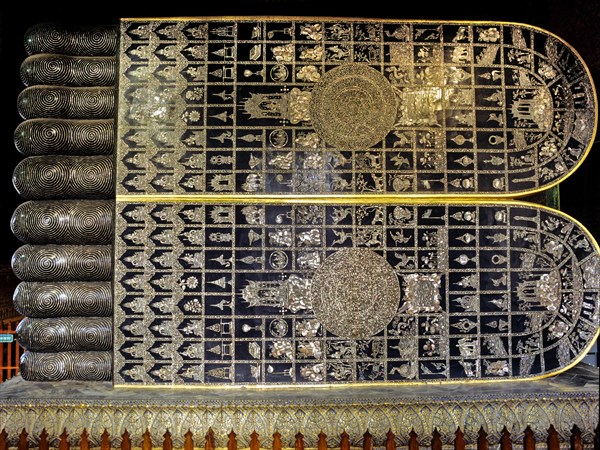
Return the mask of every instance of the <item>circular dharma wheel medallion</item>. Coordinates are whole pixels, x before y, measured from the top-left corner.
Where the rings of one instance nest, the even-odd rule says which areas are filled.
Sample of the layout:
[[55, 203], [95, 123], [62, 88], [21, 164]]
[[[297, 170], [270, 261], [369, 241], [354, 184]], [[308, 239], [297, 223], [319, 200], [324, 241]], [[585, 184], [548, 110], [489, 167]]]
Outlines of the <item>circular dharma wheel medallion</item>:
[[383, 257], [370, 250], [353, 248], [341, 250], [328, 256], [314, 274], [311, 285], [311, 302], [316, 317], [326, 330], [340, 337], [352, 339], [366, 339], [382, 331], [397, 313], [400, 297], [400, 288], [398, 278], [394, 270]]
[[393, 127], [396, 119], [396, 104], [394, 92], [390, 83], [381, 72], [367, 65], [352, 63], [338, 66], [325, 73], [316, 84], [312, 92], [310, 104], [310, 118], [316, 132], [330, 145], [343, 148], [370, 147], [381, 141]]

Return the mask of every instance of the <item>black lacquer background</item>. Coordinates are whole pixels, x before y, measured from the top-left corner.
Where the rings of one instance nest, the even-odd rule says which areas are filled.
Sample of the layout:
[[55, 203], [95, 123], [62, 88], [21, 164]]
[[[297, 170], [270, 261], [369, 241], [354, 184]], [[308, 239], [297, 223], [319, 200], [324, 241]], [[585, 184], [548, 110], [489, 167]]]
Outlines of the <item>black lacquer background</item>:
[[[0, 66], [3, 72], [0, 102], [2, 113], [0, 144], [2, 155], [0, 170], [0, 268], [3, 273], [10, 273], [10, 262], [13, 254], [22, 243], [11, 233], [10, 220], [15, 208], [24, 201], [15, 190], [12, 183], [13, 170], [22, 157], [14, 146], [14, 130], [22, 120], [17, 111], [17, 97], [24, 88], [19, 72], [20, 65], [27, 56], [24, 48], [23, 37], [27, 29], [34, 24], [49, 21], [84, 25], [117, 24], [120, 17], [215, 16], [236, 16], [240, 15], [358, 17], [399, 19], [448, 20], [477, 20], [518, 22], [540, 27], [562, 38], [578, 52], [586, 63], [597, 86], [600, 79], [600, 2], [593, 0], [514, 0], [479, 2], [465, 2], [453, 1], [438, 3], [372, 0], [365, 2], [331, 2], [311, 0], [231, 0], [222, 2], [130, 3], [115, 6], [109, 3], [73, 2], [18, 3], [4, 2], [0, 8]], [[560, 185], [560, 209], [582, 223], [596, 239], [600, 239], [600, 189], [596, 179], [600, 164], [600, 144], [596, 143], [579, 169]], [[3, 276], [2, 297], [9, 297], [18, 280]]]

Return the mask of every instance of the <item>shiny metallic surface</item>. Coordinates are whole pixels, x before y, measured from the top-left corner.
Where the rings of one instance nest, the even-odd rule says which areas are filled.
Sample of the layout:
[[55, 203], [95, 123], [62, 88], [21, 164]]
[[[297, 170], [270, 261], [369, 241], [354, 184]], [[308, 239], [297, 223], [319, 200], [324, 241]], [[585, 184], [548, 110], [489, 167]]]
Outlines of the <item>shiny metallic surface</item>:
[[112, 317], [112, 291], [110, 282], [85, 282], [81, 281], [71, 282], [54, 282], [21, 282], [14, 291], [13, 300], [16, 310], [24, 316], [31, 318], [68, 317]]
[[330, 202], [235, 202], [165, 201], [117, 202], [115, 253], [114, 381], [117, 385], [160, 386], [214, 385], [223, 386], [417, 384], [425, 382], [481, 382], [527, 380], [562, 372], [577, 363], [598, 338], [600, 253], [592, 235], [570, 218], [555, 210], [524, 202], [403, 202], [380, 204]]
[[20, 70], [22, 82], [25, 86], [42, 85], [53, 85], [79, 87], [84, 86], [113, 86], [116, 82], [116, 61], [114, 57], [94, 57], [46, 54], [33, 55], [25, 59], [22, 64]]
[[[525, 24], [321, 18], [244, 18], [124, 19], [117, 29], [67, 30], [47, 25], [32, 28], [26, 38], [28, 53], [36, 55], [23, 64], [25, 88], [17, 107], [25, 122], [15, 133], [16, 145], [28, 157], [15, 169], [14, 186], [26, 200], [115, 199], [117, 203], [112, 231], [115, 245], [76, 245], [104, 238], [103, 226], [79, 233], [77, 212], [60, 206], [38, 219], [28, 203], [15, 212], [14, 233], [30, 243], [14, 253], [13, 271], [26, 282], [91, 282], [112, 280], [114, 287], [114, 342], [112, 375], [115, 385], [304, 386], [406, 384], [530, 380], [572, 369], [598, 337], [599, 251], [592, 235], [573, 219], [557, 211], [512, 200], [499, 200], [543, 191], [568, 177], [585, 159], [597, 128], [597, 98], [587, 67], [570, 45], [548, 32]], [[110, 86], [110, 69], [86, 70], [117, 55], [117, 86]], [[61, 368], [60, 375], [40, 374], [39, 380], [87, 376]], [[77, 317], [46, 318], [68, 324], [66, 333], [75, 333]], [[59, 215], [78, 232], [51, 225]]]
[[114, 192], [113, 158], [109, 156], [84, 156], [43, 155], [27, 157], [16, 165], [13, 175], [13, 184], [17, 192], [23, 197], [30, 200], [41, 199], [110, 199]]
[[16, 276], [23, 281], [108, 281], [111, 277], [111, 260], [112, 250], [110, 245], [59, 245], [55, 244], [41, 245], [35, 245], [25, 244], [14, 253], [12, 260], [12, 267]]
[[71, 87], [38, 85], [26, 88], [19, 95], [17, 102], [17, 108], [20, 114], [24, 119], [45, 118], [88, 119], [107, 119], [113, 117], [116, 111], [115, 104], [115, 93], [113, 87]]
[[42, 319], [28, 318], [22, 320], [17, 328], [17, 338], [20, 344], [26, 349], [33, 352], [53, 353], [67, 351], [106, 351], [112, 348], [112, 333], [111, 328], [112, 322], [110, 318], [78, 317], [62, 317], [60, 318], [46, 318]]
[[45, 382], [69, 380], [90, 381], [96, 382], [107, 381], [110, 379], [111, 356], [109, 352], [96, 351], [90, 352], [54, 352], [50, 353], [30, 352], [26, 351], [21, 358], [21, 374], [24, 380], [31, 381], [41, 381]]
[[112, 240], [112, 227], [113, 203], [106, 200], [36, 200], [22, 203], [15, 211], [11, 220], [11, 229], [14, 235], [25, 243], [36, 244], [110, 244]]
[[14, 305], [25, 317], [19, 325], [18, 338], [20, 344], [29, 349], [21, 358], [21, 375], [31, 381], [78, 380], [110, 380], [112, 337], [112, 293], [110, 287], [112, 246], [114, 177], [113, 170], [114, 134], [117, 27], [87, 27], [41, 23], [26, 30], [25, 49], [30, 56], [23, 61], [20, 72], [25, 89], [17, 97], [17, 110], [24, 120], [14, 131], [15, 147], [26, 157], [14, 168], [12, 185], [26, 201], [17, 207], [11, 219], [11, 228], [15, 236], [26, 244], [15, 251], [11, 262], [15, 275], [22, 280], [14, 292]]
[[18, 125], [14, 133], [15, 145], [18, 151], [25, 156], [38, 156], [55, 154], [72, 155], [70, 156], [100, 155], [111, 154], [114, 150], [115, 143], [114, 132], [114, 119], [98, 120], [43, 119], [31, 119], [22, 122]]
[[287, 195], [413, 195], [422, 198], [438, 195], [471, 198], [486, 196], [514, 197], [547, 189], [569, 176], [585, 158], [592, 143], [596, 124], [597, 98], [588, 69], [573, 49], [558, 37], [527, 24], [450, 22], [425, 23], [417, 21], [322, 18], [216, 18], [165, 21], [125, 20], [120, 24], [119, 91], [117, 190], [118, 195]]
[[30, 27], [26, 32], [24, 38], [24, 47], [29, 55], [41, 53], [93, 56], [112, 56], [116, 54], [118, 38], [116, 26], [80, 26], [76, 24], [63, 24], [44, 22]]

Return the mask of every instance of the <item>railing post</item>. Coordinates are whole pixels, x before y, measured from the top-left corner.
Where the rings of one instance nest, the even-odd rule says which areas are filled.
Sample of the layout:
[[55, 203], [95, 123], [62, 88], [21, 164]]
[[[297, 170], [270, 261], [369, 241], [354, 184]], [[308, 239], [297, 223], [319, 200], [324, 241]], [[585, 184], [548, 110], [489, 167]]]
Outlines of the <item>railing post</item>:
[[41, 432], [38, 446], [38, 450], [49, 450], [48, 434], [45, 428]]
[[106, 428], [105, 427], [103, 434], [101, 435], [100, 450], [111, 450], [110, 436]]
[[317, 450], [327, 450], [327, 438], [326, 434], [322, 431], [321, 431], [318, 436]]
[[[185, 439], [184, 444], [184, 450], [194, 450], [193, 433], [188, 428], [188, 430], [184, 436]], [[215, 440], [211, 441], [213, 446], [213, 450], [214, 450], [214, 441]], [[209, 433], [212, 433], [212, 429], [209, 428]], [[206, 441], [205, 444], [206, 446]]]
[[[7, 354], [7, 366], [5, 369], [5, 373], [2, 377], [1, 381], [9, 380], [12, 376], [12, 370], [13, 372], [12, 363], [12, 355], [13, 351], [14, 342], [6, 344]], [[7, 332], [11, 335], [12, 329], [11, 322], [8, 322]], [[1, 358], [0, 363], [1, 365], [2, 360]]]
[[574, 425], [571, 431], [571, 435], [570, 442], [571, 446], [570, 449], [573, 450], [583, 450], [583, 446], [582, 437], [581, 431], [577, 425]]
[[340, 450], [350, 450], [350, 447], [349, 434], [344, 430], [341, 435], [340, 448]]
[[547, 446], [548, 450], [560, 450], [560, 442], [559, 435], [557, 431], [554, 426], [554, 425], [551, 424], [549, 429], [548, 430]]
[[259, 450], [260, 446], [259, 441], [259, 436], [255, 430], [254, 430], [250, 436], [251, 440], [250, 441], [250, 447], [249, 445], [250, 450]]
[[89, 440], [89, 435], [85, 427], [81, 435], [80, 446], [80, 450], [88, 450], [90, 449]]
[[282, 450], [282, 446], [281, 435], [277, 430], [273, 435], [273, 439], [272, 450]]
[[484, 427], [481, 427], [478, 433], [477, 446], [477, 450], [488, 450], [489, 448], [489, 443], [487, 438], [487, 434], [483, 428]]
[[506, 427], [505, 425], [504, 427], [501, 434], [501, 440], [500, 449], [503, 450], [512, 450], [512, 445], [511, 434]]
[[148, 427], [145, 432], [142, 436], [142, 444], [141, 449], [144, 450], [152, 450], [153, 445], [150, 432], [149, 433]]
[[386, 440], [385, 449], [388, 450], [396, 450], [396, 446], [395, 435], [390, 428], [386, 435]]
[[299, 432], [295, 435], [295, 450], [304, 450], [303, 434]]
[[70, 444], [69, 435], [67, 432], [66, 428], [64, 428], [63, 432], [60, 436], [59, 446], [58, 449], [61, 450], [70, 450]]
[[363, 434], [363, 450], [373, 450], [373, 440], [372, 436], [368, 430]]
[[126, 428], [123, 434], [122, 433], [121, 450], [131, 450], [131, 442], [129, 434]]
[[237, 446], [236, 433], [232, 430], [229, 434], [228, 438], [227, 449], [228, 450], [237, 450]]
[[432, 435], [431, 448], [433, 450], [442, 450], [442, 445], [441, 436], [436, 427], [433, 431]]
[[[13, 342], [0, 344], [0, 383], [1, 383], [10, 379], [18, 373], [20, 353], [21, 348], [17, 342], [13, 340]], [[0, 334], [14, 334], [20, 318], [18, 319], [11, 319], [3, 321], [0, 321]]]
[[414, 429], [415, 428], [412, 428], [410, 434], [409, 432], [408, 450], [419, 450], [419, 443], [417, 438], [418, 436]]
[[162, 445], [163, 450], [172, 450], [172, 442], [171, 435], [168, 429], [167, 430], [163, 436], [164, 437], [163, 446]]
[[524, 450], [535, 450], [536, 446], [536, 442], [535, 435], [533, 431], [529, 425], [528, 425], [524, 432], [523, 449]]
[[[214, 432], [210, 426], [205, 436], [205, 450], [215, 450], [215, 443]], [[190, 450], [193, 449], [193, 444], [191, 448]]]
[[17, 447], [18, 450], [28, 450], [29, 446], [28, 441], [28, 434], [25, 429], [24, 427], [19, 435], [19, 439]]
[[462, 428], [458, 427], [455, 433], [454, 448], [454, 450], [465, 450], [465, 445], [464, 432], [460, 429]]
[[0, 450], [8, 450], [8, 435], [4, 427], [0, 433]]

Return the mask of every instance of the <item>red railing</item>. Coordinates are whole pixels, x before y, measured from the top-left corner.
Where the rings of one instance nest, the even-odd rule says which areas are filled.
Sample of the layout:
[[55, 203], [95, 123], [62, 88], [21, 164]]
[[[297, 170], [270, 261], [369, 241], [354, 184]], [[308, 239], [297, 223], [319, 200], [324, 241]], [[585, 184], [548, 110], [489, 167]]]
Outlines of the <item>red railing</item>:
[[[8, 450], [15, 447], [19, 450], [37, 449], [42, 450], [56, 449], [61, 450], [89, 450], [93, 448], [101, 450], [131, 450], [135, 447], [142, 450], [172, 450], [176, 449], [187, 450], [215, 450], [220, 447], [229, 450], [238, 450], [237, 435], [233, 430], [229, 433], [227, 442], [216, 444], [213, 431], [210, 427], [205, 436], [194, 436], [190, 430], [183, 437], [183, 445], [175, 446], [171, 433], [167, 430], [162, 436], [152, 436], [148, 429], [141, 437], [141, 442], [135, 443], [127, 429], [115, 442], [106, 430], [95, 439], [85, 430], [80, 430], [71, 438], [66, 428], [58, 438], [51, 439], [44, 428], [38, 438], [29, 435], [24, 428], [18, 436], [9, 436], [5, 430], [0, 431], [0, 450]], [[377, 448], [388, 450], [443, 450], [442, 442], [438, 431], [434, 429], [430, 436], [419, 436], [411, 429], [409, 441], [404, 445], [398, 445], [395, 435], [389, 430], [385, 442], [375, 442], [368, 429], [359, 443], [351, 443], [348, 433], [344, 432], [338, 437], [331, 439], [322, 432], [318, 436], [316, 450], [373, 450]], [[501, 434], [498, 450], [513, 450], [513, 447], [525, 450], [580, 450], [587, 448], [598, 450], [598, 427], [594, 432], [594, 441], [584, 444], [581, 431], [575, 424], [565, 445], [561, 445], [561, 438], [552, 424], [547, 431], [545, 442], [537, 442], [533, 431], [528, 426], [522, 438], [515, 440], [505, 426]], [[449, 450], [466, 450], [470, 448], [478, 450], [489, 450], [490, 446], [487, 433], [481, 428], [478, 434], [477, 442], [467, 443], [463, 432], [458, 428], [455, 433], [456, 437]], [[284, 450], [281, 433], [276, 432], [267, 446], [261, 445], [260, 436], [254, 431], [250, 436], [250, 444], [243, 450]], [[304, 437], [299, 431], [294, 437], [294, 450], [305, 450]]]
[[19, 373], [19, 360], [23, 349], [20, 346], [14, 339], [15, 331], [18, 324], [22, 319], [22, 317], [17, 317], [0, 321], [0, 335], [13, 335], [13, 342], [0, 342], [0, 383], [8, 380]]

